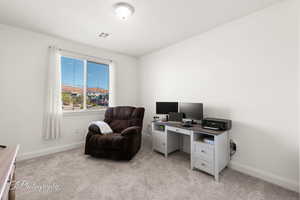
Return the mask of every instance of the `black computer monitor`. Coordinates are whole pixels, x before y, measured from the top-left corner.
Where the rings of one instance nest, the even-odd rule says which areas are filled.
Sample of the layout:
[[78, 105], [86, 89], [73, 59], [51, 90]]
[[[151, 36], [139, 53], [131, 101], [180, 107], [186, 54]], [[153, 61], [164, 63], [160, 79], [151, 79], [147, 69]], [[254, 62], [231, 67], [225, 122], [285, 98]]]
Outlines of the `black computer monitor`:
[[169, 114], [171, 112], [178, 112], [178, 102], [156, 102], [156, 114]]
[[203, 104], [201, 103], [180, 103], [179, 110], [179, 112], [184, 113], [184, 118], [195, 120], [202, 120], [203, 118]]

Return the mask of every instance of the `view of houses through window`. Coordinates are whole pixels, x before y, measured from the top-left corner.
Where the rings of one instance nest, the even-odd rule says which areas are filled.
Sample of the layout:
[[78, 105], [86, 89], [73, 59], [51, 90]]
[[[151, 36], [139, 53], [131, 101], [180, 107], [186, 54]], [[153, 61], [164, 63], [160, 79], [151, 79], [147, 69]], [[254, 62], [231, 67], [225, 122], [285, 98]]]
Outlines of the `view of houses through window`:
[[62, 100], [63, 104], [63, 110], [81, 110], [85, 109], [90, 110], [95, 110], [107, 107], [109, 100], [109, 67], [107, 64], [103, 64], [89, 61], [62, 56], [61, 59]]

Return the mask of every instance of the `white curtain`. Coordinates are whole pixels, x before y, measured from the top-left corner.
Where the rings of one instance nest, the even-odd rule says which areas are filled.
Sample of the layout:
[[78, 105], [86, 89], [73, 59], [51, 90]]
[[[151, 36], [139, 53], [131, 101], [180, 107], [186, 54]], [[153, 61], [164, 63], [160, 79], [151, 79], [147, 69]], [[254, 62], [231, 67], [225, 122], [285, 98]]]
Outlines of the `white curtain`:
[[60, 55], [59, 50], [55, 47], [49, 47], [49, 53], [48, 72], [47, 77], [45, 111], [44, 115], [43, 138], [47, 140], [57, 139], [61, 136], [62, 116], [62, 109], [61, 86], [61, 78], [60, 59]]
[[115, 101], [116, 96], [115, 79], [115, 63], [113, 62], [112, 61], [109, 65], [109, 106], [111, 107], [116, 106], [116, 102]]

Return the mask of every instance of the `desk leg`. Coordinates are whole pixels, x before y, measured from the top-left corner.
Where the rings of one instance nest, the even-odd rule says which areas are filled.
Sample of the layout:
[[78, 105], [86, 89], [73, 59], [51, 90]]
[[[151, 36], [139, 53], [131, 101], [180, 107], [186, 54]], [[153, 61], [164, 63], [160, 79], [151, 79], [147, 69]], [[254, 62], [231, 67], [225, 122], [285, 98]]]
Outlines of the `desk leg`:
[[214, 136], [214, 145], [215, 143], [214, 148], [215, 146], [214, 150], [215, 156], [214, 160], [215, 158], [214, 169], [214, 175], [215, 181], [219, 182], [219, 171], [220, 173], [219, 166], [219, 148], [220, 140], [219, 140], [220, 138], [216, 136]]
[[165, 147], [164, 145], [165, 153], [165, 158], [169, 157], [168, 156], [168, 132], [166, 128], [165, 131], [165, 136], [164, 141], [165, 139], [164, 143]]
[[214, 175], [215, 181], [219, 182], [219, 173], [217, 173]]
[[194, 170], [193, 164], [194, 150], [194, 146], [193, 144], [194, 140], [194, 132], [191, 132], [190, 135], [190, 166], [191, 170]]
[[169, 157], [168, 156], [168, 147], [167, 149], [168, 142], [166, 138], [164, 144], [165, 145], [164, 148], [165, 151], [164, 155], [165, 153], [165, 158]]

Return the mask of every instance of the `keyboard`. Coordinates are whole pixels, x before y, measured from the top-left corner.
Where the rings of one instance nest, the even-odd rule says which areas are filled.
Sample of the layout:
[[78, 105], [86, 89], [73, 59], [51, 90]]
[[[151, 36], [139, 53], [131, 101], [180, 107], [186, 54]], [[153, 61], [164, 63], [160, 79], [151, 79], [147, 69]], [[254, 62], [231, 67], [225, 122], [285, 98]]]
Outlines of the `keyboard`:
[[193, 127], [193, 125], [187, 124], [182, 124], [183, 127]]

